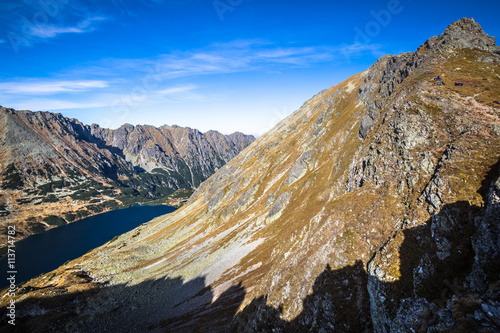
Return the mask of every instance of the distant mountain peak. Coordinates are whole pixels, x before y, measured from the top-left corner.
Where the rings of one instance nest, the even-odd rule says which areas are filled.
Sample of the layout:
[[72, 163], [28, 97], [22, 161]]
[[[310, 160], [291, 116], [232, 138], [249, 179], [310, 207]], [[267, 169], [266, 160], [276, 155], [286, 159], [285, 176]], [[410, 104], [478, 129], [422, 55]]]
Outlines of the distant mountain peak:
[[[153, 200], [163, 200], [175, 191], [186, 190], [190, 192], [256, 139], [252, 135], [229, 136], [215, 132], [211, 135], [203, 135], [198, 131], [187, 128], [163, 126], [159, 128], [149, 125], [137, 125], [125, 124], [115, 130], [103, 128], [96, 124], [85, 125], [75, 119], [69, 119], [59, 113], [20, 111], [0, 107], [0, 207], [10, 207], [5, 213], [0, 212], [0, 216], [9, 216], [0, 221], [0, 231], [9, 223], [26, 236], [50, 227], [42, 221], [49, 215], [55, 215], [63, 221], [72, 221], [74, 215], [80, 218], [94, 213], [88, 207], [91, 201], [98, 202], [103, 201], [101, 206], [92, 208], [96, 211], [135, 202], [149, 202]], [[0, 232], [0, 252], [7, 235]], [[108, 204], [104, 205], [105, 200], [109, 199]]]

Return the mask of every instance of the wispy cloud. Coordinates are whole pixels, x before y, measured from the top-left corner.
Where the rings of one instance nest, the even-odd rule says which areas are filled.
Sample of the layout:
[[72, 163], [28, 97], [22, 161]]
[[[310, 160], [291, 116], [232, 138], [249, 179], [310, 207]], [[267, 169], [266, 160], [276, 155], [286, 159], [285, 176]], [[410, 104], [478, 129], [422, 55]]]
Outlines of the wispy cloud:
[[107, 81], [93, 80], [67, 81], [48, 81], [39, 79], [37, 80], [25, 80], [9, 82], [4, 82], [0, 83], [0, 92], [5, 94], [26, 95], [41, 95], [54, 94], [68, 92], [83, 92], [98, 88], [104, 88], [108, 86]]
[[76, 68], [72, 70], [72, 75], [86, 75], [90, 73], [96, 77], [108, 78], [113, 77], [117, 78], [132, 77], [134, 72], [140, 78], [150, 74], [157, 80], [164, 80], [205, 75], [212, 75], [241, 72], [256, 71], [271, 71], [282, 70], [292, 67], [306, 67], [316, 63], [332, 60], [337, 56], [329, 47], [282, 47], [271, 42], [259, 40], [238, 40], [227, 43], [214, 43], [200, 49], [185, 51], [174, 51], [168, 54], [162, 54], [154, 57], [135, 59], [119, 59], [113, 58], [103, 59], [92, 64], [88, 64], [83, 68]]
[[353, 44], [345, 44], [338, 47], [337, 46], [337, 50], [342, 54], [347, 57], [353, 56], [357, 56], [364, 53], [370, 53], [377, 57], [385, 55], [385, 53], [381, 51], [381, 44], [367, 44], [355, 43]]
[[94, 27], [91, 26], [92, 22], [97, 21], [101, 21], [105, 19], [102, 17], [95, 17], [86, 19], [80, 22], [74, 26], [64, 26], [46, 25], [48, 24], [32, 26], [30, 30], [30, 34], [37, 37], [44, 38], [51, 38], [55, 37], [59, 34], [70, 33], [84, 33], [89, 32], [94, 30]]
[[197, 88], [195, 85], [187, 85], [183, 86], [179, 86], [171, 87], [164, 89], [155, 91], [155, 94], [162, 95], [173, 95], [188, 92], [193, 90]]
[[70, 101], [62, 99], [38, 98], [31, 98], [26, 100], [20, 101], [9, 101], [9, 107], [21, 110], [24, 109], [35, 111], [39, 110], [48, 111], [75, 109], [89, 109], [103, 107], [108, 107], [109, 103], [103, 99], [98, 99], [91, 101]]
[[96, 22], [107, 20], [108, 15], [103, 14], [102, 6], [91, 7], [83, 1], [79, 0], [65, 1], [46, 1], [28, 0], [20, 1], [6, 0], [0, 4], [0, 30], [16, 53], [23, 47], [29, 47], [56, 37], [62, 34], [75, 33], [87, 33], [96, 30]]
[[244, 72], [266, 71], [271, 72], [281, 71], [293, 68], [304, 68], [327, 62], [342, 63], [351, 58], [366, 54], [371, 54], [377, 57], [383, 54], [381, 46], [376, 44], [368, 45], [360, 44], [329, 46], [299, 46], [279, 45], [270, 41], [255, 39], [248, 40], [237, 40], [225, 43], [213, 43], [203, 48], [186, 51], [175, 50], [168, 54], [162, 54], [154, 57], [133, 59], [124, 59], [108, 58], [87, 65], [83, 68], [76, 68], [71, 71], [73, 76], [86, 76], [90, 73], [96, 77], [108, 78], [112, 77], [118, 80], [125, 78], [132, 79], [139, 81], [148, 76], [160, 81], [183, 78]]
[[[21, 83], [8, 82], [0, 83], [0, 94], [3, 105], [7, 105], [16, 109], [45, 110], [51, 111], [62, 110], [108, 108], [124, 103], [131, 106], [137, 105], [150, 106], [172, 103], [176, 104], [197, 101], [207, 101], [212, 98], [197, 91], [198, 86], [192, 84], [164, 86], [159, 89], [148, 91], [143, 94], [130, 94], [131, 91], [120, 87], [110, 91], [101, 88], [108, 88], [108, 82], [100, 81], [54, 81], [43, 83], [44, 82]], [[116, 120], [118, 124], [121, 120]]]
[[225, 44], [219, 43], [213, 44], [203, 49], [185, 52], [175, 52], [171, 54], [160, 56], [156, 62], [157, 74], [164, 79], [169, 79], [190, 76], [230, 73], [247, 71], [262, 70], [274, 70], [281, 65], [298, 67], [311, 65], [311, 64], [332, 59], [334, 55], [327, 48], [317, 47], [280, 47], [270, 42], [256, 41], [253, 40], [249, 41], [238, 41]]
[[306, 67], [323, 62], [343, 62], [345, 57], [356, 56], [365, 53], [371, 53], [377, 56], [381, 54], [380, 45], [363, 45], [359, 44], [334, 46], [283, 47], [267, 41], [258, 40], [240, 41], [213, 44], [203, 49], [185, 52], [176, 52], [166, 55], [159, 56], [155, 63], [156, 74], [163, 79], [168, 79], [191, 76], [261, 70], [281, 70], [292, 67]]

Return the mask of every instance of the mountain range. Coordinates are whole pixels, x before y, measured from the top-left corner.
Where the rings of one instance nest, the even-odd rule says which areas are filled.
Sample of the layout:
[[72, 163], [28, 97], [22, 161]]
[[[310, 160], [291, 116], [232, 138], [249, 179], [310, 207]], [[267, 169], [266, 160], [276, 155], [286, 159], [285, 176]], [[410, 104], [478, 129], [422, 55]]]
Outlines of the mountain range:
[[[473, 19], [465, 18], [451, 24], [441, 35], [430, 38], [414, 52], [384, 56], [366, 70], [318, 94], [232, 159], [198, 187], [185, 206], [168, 215], [153, 220], [52, 271], [20, 285], [16, 305], [20, 330], [44, 331], [263, 332], [447, 332], [496, 331], [500, 329], [500, 69], [500, 49]], [[101, 135], [102, 140], [110, 144], [115, 136]], [[140, 165], [145, 171], [153, 167], [144, 160]], [[0, 303], [5, 311], [9, 299], [4, 297]]]
[[124, 125], [114, 130], [102, 128], [95, 124], [89, 126], [55, 113], [43, 112], [19, 111], [0, 107], [0, 206], [2, 245], [6, 245], [6, 225], [15, 225], [19, 238], [105, 211], [138, 203], [165, 203], [175, 204], [186, 199], [202, 182], [256, 139], [252, 136], [236, 133], [225, 135], [215, 131], [203, 133], [195, 129], [172, 126]]

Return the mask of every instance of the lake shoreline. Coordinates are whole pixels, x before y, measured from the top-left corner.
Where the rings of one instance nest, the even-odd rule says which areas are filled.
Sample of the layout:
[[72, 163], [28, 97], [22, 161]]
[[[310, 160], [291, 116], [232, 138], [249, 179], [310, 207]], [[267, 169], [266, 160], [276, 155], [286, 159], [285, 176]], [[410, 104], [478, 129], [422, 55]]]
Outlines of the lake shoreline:
[[[118, 209], [98, 214], [58, 227], [37, 234], [31, 235], [16, 242], [12, 248], [15, 252], [15, 258], [16, 284], [53, 270], [60, 266], [65, 262], [75, 259], [91, 250], [108, 242], [115, 237], [132, 230], [144, 223], [148, 222], [155, 218], [176, 211], [176, 207], [160, 204], [162, 205], [135, 205], [130, 207]], [[7, 271], [15, 271], [8, 267], [9, 262], [7, 256], [3, 256], [0, 260], [1, 273], [3, 277], [0, 282], [0, 289], [8, 286]]]

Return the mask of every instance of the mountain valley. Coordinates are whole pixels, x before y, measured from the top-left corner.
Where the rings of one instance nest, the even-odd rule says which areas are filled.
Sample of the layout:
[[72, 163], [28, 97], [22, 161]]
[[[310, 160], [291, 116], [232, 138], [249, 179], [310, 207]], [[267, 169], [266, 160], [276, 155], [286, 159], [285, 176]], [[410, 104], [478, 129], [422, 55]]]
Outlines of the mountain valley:
[[166, 125], [161, 127], [124, 125], [115, 130], [105, 129], [95, 124], [89, 126], [55, 113], [45, 112], [18, 111], [0, 107], [0, 188], [0, 236], [2, 247], [7, 243], [7, 225], [15, 225], [18, 239], [98, 213], [139, 203], [158, 204], [166, 203], [175, 206], [182, 204], [202, 182], [235, 156], [240, 151], [254, 141], [254, 137], [238, 133], [223, 135], [215, 131], [210, 131], [204, 134], [194, 129]]
[[[52, 147], [39, 143], [34, 157], [21, 148], [33, 137], [25, 133], [16, 156], [31, 157], [5, 171], [2, 186], [18, 181], [36, 188], [36, 176], [87, 188], [90, 180], [101, 183], [100, 200], [120, 200], [119, 194], [126, 189], [141, 191], [147, 197], [155, 200], [158, 182], [172, 190], [197, 188], [186, 204], [171, 214], [157, 218], [52, 271], [19, 285], [16, 297], [17, 324], [13, 332], [109, 331], [200, 332], [496, 332], [500, 328], [500, 104], [500, 49], [471, 17], [451, 23], [441, 35], [430, 38], [414, 52], [383, 56], [368, 69], [318, 94], [250, 145], [251, 138], [241, 135], [225, 137], [206, 133], [203, 141], [195, 130], [123, 126], [116, 130], [107, 130], [55, 116], [61, 133], [65, 144]], [[19, 122], [15, 111], [3, 109], [0, 122]], [[6, 166], [14, 163], [2, 144], [0, 157]], [[51, 161], [44, 171], [29, 171], [39, 161]], [[49, 116], [43, 113], [29, 113], [21, 118], [36, 119]], [[192, 138], [199, 145], [184, 145], [183, 140], [168, 137]], [[6, 314], [9, 296], [1, 299], [2, 316]], [[137, 136], [149, 140], [138, 148], [134, 141]], [[4, 141], [11, 137], [8, 126], [2, 126]], [[55, 156], [67, 156], [67, 162], [55, 163]]]

